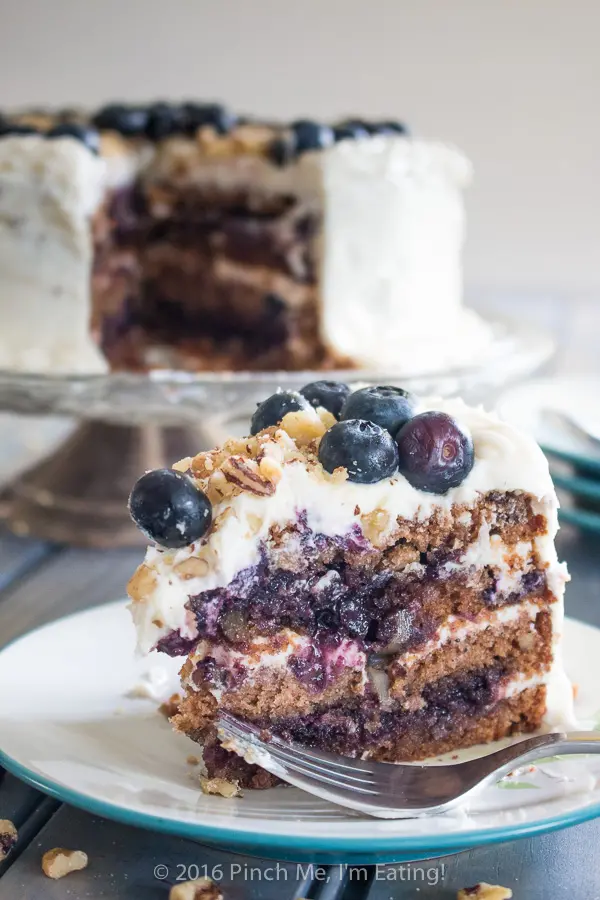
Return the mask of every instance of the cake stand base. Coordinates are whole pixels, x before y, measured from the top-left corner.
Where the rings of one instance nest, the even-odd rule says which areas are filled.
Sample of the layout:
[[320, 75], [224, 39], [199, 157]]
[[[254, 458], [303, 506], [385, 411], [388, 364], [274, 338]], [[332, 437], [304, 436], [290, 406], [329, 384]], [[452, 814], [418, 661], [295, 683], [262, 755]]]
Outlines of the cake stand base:
[[49, 541], [89, 547], [106, 548], [142, 546], [148, 542], [133, 525], [127, 510], [128, 495], [136, 479], [148, 469], [171, 465], [176, 460], [204, 449], [208, 444], [199, 429], [179, 427], [163, 427], [148, 425], [133, 427], [90, 421], [79, 425], [69, 438], [52, 453], [20, 475], [12, 485], [2, 509], [7, 525], [15, 534]]

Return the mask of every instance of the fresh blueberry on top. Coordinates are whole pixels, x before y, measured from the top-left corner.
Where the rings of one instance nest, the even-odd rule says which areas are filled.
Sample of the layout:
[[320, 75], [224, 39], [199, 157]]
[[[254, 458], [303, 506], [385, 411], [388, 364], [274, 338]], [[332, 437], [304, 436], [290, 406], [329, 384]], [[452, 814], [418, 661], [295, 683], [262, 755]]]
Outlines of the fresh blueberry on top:
[[293, 132], [287, 132], [276, 138], [269, 144], [268, 151], [269, 157], [274, 164], [278, 166], [283, 166], [287, 165], [295, 159], [297, 150], [296, 145], [296, 139]]
[[98, 130], [114, 130], [127, 137], [139, 136], [144, 134], [148, 121], [148, 108], [141, 106], [133, 106], [121, 104], [109, 104], [100, 109], [93, 117], [92, 122]]
[[99, 135], [97, 130], [77, 123], [63, 123], [53, 127], [46, 136], [50, 139], [65, 137], [71, 137], [81, 142], [92, 152], [96, 154], [99, 152], [100, 144]]
[[381, 121], [370, 124], [372, 134], [390, 135], [394, 134], [403, 135], [408, 135], [408, 129], [405, 124], [397, 121]]
[[408, 392], [401, 388], [392, 386], [371, 386], [356, 391], [349, 396], [345, 403], [341, 412], [341, 419], [364, 419], [375, 423], [388, 430], [391, 435], [395, 437], [400, 427], [415, 414], [416, 398]]
[[0, 136], [15, 136], [38, 135], [42, 133], [38, 129], [30, 125], [11, 122], [5, 120], [4, 122], [0, 123]]
[[223, 105], [214, 103], [201, 103], [188, 102], [183, 105], [184, 126], [186, 133], [193, 135], [199, 127], [212, 126], [216, 132], [222, 135], [228, 134], [238, 121], [236, 116]]
[[324, 469], [332, 474], [336, 468], [342, 467], [347, 470], [349, 480], [358, 483], [371, 484], [391, 476], [398, 468], [398, 452], [396, 444], [388, 431], [373, 422], [356, 419], [350, 419], [335, 424], [324, 434], [319, 445], [318, 458]]
[[369, 128], [367, 124], [361, 120], [351, 119], [347, 119], [335, 125], [333, 130], [335, 142], [342, 140], [349, 139], [363, 138], [369, 136]]
[[348, 385], [340, 382], [320, 380], [310, 383], [301, 388], [300, 392], [314, 408], [322, 407], [329, 411], [337, 419], [339, 419], [343, 405], [350, 393], [350, 389]]
[[296, 153], [300, 154], [307, 151], [323, 149], [333, 143], [333, 130], [328, 126], [308, 120], [299, 120], [291, 124], [291, 130], [294, 136]]
[[251, 420], [251, 434], [254, 435], [266, 428], [279, 424], [287, 413], [309, 408], [307, 400], [299, 393], [291, 391], [278, 391], [259, 404]]
[[210, 500], [194, 483], [188, 476], [172, 469], [165, 468], [150, 471], [143, 475], [134, 486], [129, 499], [129, 509], [131, 517], [139, 529], [151, 540], [162, 546], [169, 548], [181, 548], [202, 537], [210, 527], [212, 516], [212, 506]]
[[163, 102], [158, 102], [151, 105], [148, 109], [148, 117], [145, 132], [147, 137], [154, 141], [158, 141], [182, 131], [184, 126], [184, 113], [181, 106], [174, 104], [170, 104]]
[[442, 494], [451, 488], [461, 484], [474, 466], [474, 449], [471, 436], [449, 415], [438, 411], [428, 411], [415, 416], [403, 425], [397, 435], [400, 471], [413, 487], [427, 492]]

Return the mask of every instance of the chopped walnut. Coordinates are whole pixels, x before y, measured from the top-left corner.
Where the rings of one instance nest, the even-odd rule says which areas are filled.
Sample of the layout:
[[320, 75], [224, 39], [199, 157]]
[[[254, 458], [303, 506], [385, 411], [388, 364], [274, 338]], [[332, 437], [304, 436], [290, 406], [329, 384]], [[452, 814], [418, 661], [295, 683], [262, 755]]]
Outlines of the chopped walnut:
[[161, 704], [158, 709], [159, 713], [168, 718], [175, 716], [179, 710], [179, 705], [182, 699], [178, 693], [173, 693], [169, 699]]
[[51, 879], [59, 879], [73, 872], [82, 870], [88, 866], [88, 857], [86, 853], [80, 850], [71, 850], [63, 848], [55, 848], [44, 853], [41, 864], [44, 874]]
[[472, 887], [465, 888], [458, 892], [457, 900], [510, 900], [513, 896], [512, 890], [498, 885], [492, 885], [482, 882]]
[[255, 461], [236, 456], [230, 456], [222, 465], [220, 470], [226, 480], [248, 492], [263, 496], [270, 495], [275, 492], [275, 484], [263, 475]]
[[172, 469], [184, 473], [188, 472], [190, 470], [193, 461], [191, 457], [185, 457], [172, 465]]
[[145, 600], [148, 595], [152, 593], [156, 585], [156, 576], [153, 570], [143, 563], [137, 569], [127, 585], [127, 593], [134, 602], [141, 602]]
[[205, 576], [209, 569], [208, 563], [205, 559], [197, 557], [190, 557], [175, 565], [174, 570], [178, 576], [184, 579], [188, 579]]
[[231, 798], [241, 796], [240, 788], [238, 783], [221, 778], [210, 778], [200, 777], [200, 786], [203, 793], [210, 795], [220, 795], [226, 798]]
[[363, 534], [372, 545], [377, 548], [384, 547], [388, 539], [390, 524], [390, 515], [384, 510], [379, 509], [367, 514], [361, 516], [361, 523]]
[[208, 478], [215, 469], [215, 466], [212, 452], [203, 452], [196, 455], [191, 462], [191, 469], [195, 477], [200, 478]]
[[194, 755], [189, 755], [186, 759], [187, 764], [191, 766], [196, 766], [200, 765], [201, 760], [198, 757]]
[[0, 862], [6, 858], [16, 843], [18, 835], [17, 830], [13, 822], [7, 819], [0, 819]]
[[169, 893], [169, 900], [223, 900], [223, 896], [219, 888], [210, 878], [205, 877], [192, 881], [183, 882], [173, 886]]
[[312, 441], [321, 437], [327, 429], [320, 417], [312, 410], [302, 410], [287, 413], [283, 418], [280, 426], [289, 436], [293, 438], [297, 445], [301, 447], [305, 446]]

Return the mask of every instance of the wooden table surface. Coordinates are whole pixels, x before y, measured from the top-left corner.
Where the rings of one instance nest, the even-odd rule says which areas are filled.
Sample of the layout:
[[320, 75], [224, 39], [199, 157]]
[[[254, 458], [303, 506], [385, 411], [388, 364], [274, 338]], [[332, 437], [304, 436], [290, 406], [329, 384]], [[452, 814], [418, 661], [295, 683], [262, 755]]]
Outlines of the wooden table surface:
[[[451, 900], [459, 888], [482, 880], [511, 886], [516, 900], [600, 900], [600, 867], [596, 861], [600, 842], [600, 819], [549, 835], [465, 852], [441, 860], [396, 867], [369, 867], [349, 872], [333, 867], [322, 873], [289, 862], [274, 870], [274, 863], [232, 855], [226, 846], [219, 850], [204, 847], [190, 841], [128, 827], [95, 817], [44, 796], [0, 769], [0, 818], [10, 818], [20, 830], [16, 848], [0, 866], [0, 900], [77, 900], [103, 898], [133, 900], [167, 900], [169, 885], [187, 867], [196, 865], [220, 876], [226, 900], [291, 900], [302, 897], [320, 900]], [[0, 647], [31, 629], [65, 614], [122, 597], [128, 579], [140, 557], [140, 551], [98, 551], [63, 548], [0, 534]], [[558, 303], [541, 296], [529, 320], [540, 318], [561, 338], [559, 368], [563, 371], [598, 371], [597, 341], [600, 305], [591, 298], [564, 298]], [[559, 553], [569, 564], [573, 579], [568, 591], [567, 614], [600, 627], [600, 539], [565, 526], [559, 536]], [[87, 851], [90, 861], [87, 869], [55, 882], [42, 875], [40, 863], [43, 852], [59, 845]], [[167, 866], [170, 876], [165, 880], [155, 877], [155, 866]], [[12, 438], [7, 421], [0, 418], [0, 431]], [[19, 690], [18, 682], [0, 686], [0, 690]], [[0, 480], [8, 473], [0, 458]], [[503, 300], [497, 307], [510, 312]], [[521, 308], [517, 297], [513, 303], [514, 310]]]

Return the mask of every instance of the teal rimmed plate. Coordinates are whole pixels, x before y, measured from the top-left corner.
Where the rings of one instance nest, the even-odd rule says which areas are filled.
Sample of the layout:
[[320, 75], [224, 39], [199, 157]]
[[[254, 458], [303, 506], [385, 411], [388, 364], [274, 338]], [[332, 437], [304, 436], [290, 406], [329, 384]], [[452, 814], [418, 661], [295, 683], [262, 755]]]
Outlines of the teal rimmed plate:
[[[468, 848], [556, 830], [600, 815], [600, 757], [548, 758], [528, 772], [518, 773], [477, 795], [466, 808], [451, 814], [414, 820], [383, 821], [355, 816], [295, 789], [282, 787], [264, 791], [246, 791], [242, 797], [231, 799], [201, 794], [195, 772], [185, 761], [195, 747], [184, 737], [173, 733], [165, 719], [156, 710], [159, 694], [169, 695], [179, 666], [178, 660], [135, 659], [134, 632], [123, 602], [95, 608], [57, 621], [19, 639], [0, 652], [0, 684], [16, 686], [0, 693], [0, 764], [20, 778], [52, 796], [95, 814], [133, 825], [174, 834], [237, 851], [272, 858], [329, 863], [379, 863], [440, 856]], [[570, 674], [578, 685], [578, 714], [593, 728], [600, 705], [600, 631], [572, 620], [565, 627], [565, 653]]]

